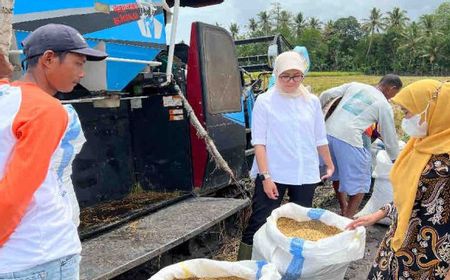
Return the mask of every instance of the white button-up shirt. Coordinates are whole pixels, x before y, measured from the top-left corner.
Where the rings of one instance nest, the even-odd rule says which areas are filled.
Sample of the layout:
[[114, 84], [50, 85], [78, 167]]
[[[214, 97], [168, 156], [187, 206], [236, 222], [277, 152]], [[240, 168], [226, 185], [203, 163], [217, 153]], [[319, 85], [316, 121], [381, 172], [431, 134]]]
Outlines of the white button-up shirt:
[[[320, 182], [319, 161], [319, 157], [317, 147], [328, 144], [327, 139], [324, 118], [318, 97], [309, 93], [305, 96], [291, 97], [280, 94], [277, 88], [273, 87], [266, 93], [259, 96], [255, 104], [252, 114], [252, 145], [265, 145], [266, 149], [268, 169], [273, 181], [278, 183], [294, 185], [312, 184]], [[255, 157], [251, 171], [251, 177], [255, 178], [259, 171]]]

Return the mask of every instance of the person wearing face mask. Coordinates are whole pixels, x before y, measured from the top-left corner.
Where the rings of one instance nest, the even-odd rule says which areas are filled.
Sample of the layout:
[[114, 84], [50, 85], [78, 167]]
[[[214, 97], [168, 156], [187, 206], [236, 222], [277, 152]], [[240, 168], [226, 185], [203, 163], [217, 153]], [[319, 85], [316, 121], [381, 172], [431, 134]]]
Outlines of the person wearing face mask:
[[395, 127], [393, 110], [388, 100], [396, 95], [402, 86], [402, 82], [397, 75], [389, 74], [384, 76], [376, 86], [355, 82], [349, 83], [327, 90], [320, 95], [321, 106], [325, 108], [330, 101], [340, 97], [340, 101], [326, 121], [326, 125], [331, 155], [336, 169], [331, 178], [340, 206], [342, 215], [351, 218], [355, 215], [364, 196], [370, 190], [371, 176], [371, 166], [372, 158], [370, 150], [364, 144], [366, 137], [363, 132], [370, 126], [376, 123], [382, 128], [380, 133], [387, 152], [393, 162], [399, 153], [398, 141]]
[[367, 279], [450, 279], [450, 171], [450, 109], [450, 83], [444, 83], [434, 80], [421, 80], [410, 85], [403, 89], [392, 101], [402, 107], [406, 114], [402, 122], [402, 128], [411, 138], [393, 166], [390, 176], [393, 185], [394, 201], [372, 214], [358, 218], [349, 225], [348, 229], [353, 229], [358, 226], [369, 226], [388, 215], [393, 221], [381, 244], [373, 266]]
[[[264, 224], [273, 210], [279, 207], [287, 190], [290, 201], [305, 207], [311, 207], [315, 189], [320, 180], [330, 177], [334, 170], [334, 166], [329, 152], [324, 120], [319, 100], [316, 96], [312, 95], [302, 84], [307, 66], [306, 59], [293, 50], [281, 54], [276, 58], [274, 66], [274, 73], [276, 77], [276, 84], [265, 93], [259, 96], [252, 113], [252, 143], [255, 148], [255, 159], [251, 171], [251, 177], [255, 179], [255, 191], [252, 201], [252, 213], [248, 225], [244, 231], [238, 257], [240, 259], [250, 259], [254, 233]], [[323, 159], [326, 165], [326, 174], [320, 179], [319, 164], [319, 154]]]

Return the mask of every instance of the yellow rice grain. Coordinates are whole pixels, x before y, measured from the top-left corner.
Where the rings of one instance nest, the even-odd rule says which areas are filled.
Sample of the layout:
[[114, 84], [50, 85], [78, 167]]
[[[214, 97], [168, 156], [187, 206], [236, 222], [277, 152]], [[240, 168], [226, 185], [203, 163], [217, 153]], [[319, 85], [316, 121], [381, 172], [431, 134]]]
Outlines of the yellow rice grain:
[[301, 222], [288, 218], [282, 217], [277, 220], [277, 227], [285, 236], [290, 237], [294, 237], [303, 239], [311, 241], [315, 241], [335, 235], [342, 232], [339, 228], [332, 226], [327, 225], [319, 221], [314, 220]]

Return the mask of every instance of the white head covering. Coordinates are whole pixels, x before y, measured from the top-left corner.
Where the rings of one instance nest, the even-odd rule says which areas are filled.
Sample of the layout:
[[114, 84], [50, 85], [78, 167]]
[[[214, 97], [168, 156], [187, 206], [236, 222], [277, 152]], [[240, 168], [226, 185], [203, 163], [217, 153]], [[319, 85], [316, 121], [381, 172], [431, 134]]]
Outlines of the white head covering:
[[[274, 72], [276, 79], [276, 86], [278, 83], [278, 79], [279, 75], [288, 70], [300, 70], [304, 75], [308, 67], [308, 64], [305, 58], [301, 56], [295, 51], [289, 51], [282, 53], [276, 58], [274, 66]], [[299, 87], [295, 93], [286, 93], [280, 92], [281, 94], [286, 96], [295, 97], [303, 95], [307, 95], [309, 93], [307, 89], [300, 83]], [[276, 87], [280, 90], [279, 86]]]

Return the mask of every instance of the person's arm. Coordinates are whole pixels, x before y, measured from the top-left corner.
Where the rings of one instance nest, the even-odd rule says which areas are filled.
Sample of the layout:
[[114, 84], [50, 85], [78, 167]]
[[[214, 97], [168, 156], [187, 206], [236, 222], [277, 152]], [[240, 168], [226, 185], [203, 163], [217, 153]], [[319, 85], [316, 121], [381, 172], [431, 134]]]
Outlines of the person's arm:
[[328, 144], [326, 129], [324, 117], [318, 101], [315, 106], [314, 127], [314, 136], [317, 149], [320, 156], [323, 160], [327, 168], [325, 175], [321, 177], [321, 181], [327, 179], [331, 177], [334, 171], [334, 165], [332, 161], [329, 149]]
[[321, 177], [321, 180], [325, 180], [329, 178], [333, 175], [335, 168], [331, 158], [330, 151], [328, 145], [321, 145], [323, 146], [318, 146], [317, 149], [319, 154], [323, 160], [326, 166], [326, 174]]
[[347, 83], [337, 87], [331, 88], [321, 93], [319, 97], [320, 103], [322, 108], [329, 102], [335, 98], [340, 97], [342, 97], [350, 86], [351, 86], [351, 83]]
[[351, 222], [346, 228], [347, 229], [352, 230], [360, 226], [366, 226], [364, 227], [370, 226], [376, 223], [382, 219], [388, 216], [392, 216], [395, 212], [395, 207], [393, 203], [392, 202], [390, 203], [385, 205], [377, 211], [371, 214], [364, 216], [358, 218]]
[[46, 178], [51, 158], [61, 139], [67, 125], [67, 115], [61, 106], [47, 106], [49, 107], [27, 112], [26, 109], [20, 109], [13, 123], [13, 131], [17, 141], [14, 147], [3, 176], [0, 180], [0, 247], [6, 242], [19, 224], [27, 209], [35, 192]]
[[7, 58], [7, 57], [1, 54], [0, 55], [0, 79], [2, 79], [7, 78], [5, 79], [11, 78], [13, 71], [13, 67]]
[[[268, 162], [266, 150], [267, 129], [268, 125], [267, 109], [263, 103], [262, 105], [262, 100], [257, 100], [254, 107], [252, 113], [252, 127], [251, 132], [252, 140], [252, 144], [255, 148], [255, 155], [258, 168], [260, 174], [270, 174], [270, 170], [268, 168]], [[278, 191], [276, 186], [271, 178], [266, 178], [263, 182], [264, 191], [269, 198], [273, 199], [277, 199], [278, 195]]]
[[[271, 175], [268, 169], [267, 159], [266, 148], [264, 145], [255, 145], [255, 155], [258, 167], [260, 174], [267, 174]], [[276, 185], [271, 178], [267, 178], [262, 182], [264, 190], [264, 191], [269, 198], [272, 199], [276, 200], [278, 198], [279, 194]]]
[[388, 105], [389, 106], [381, 106], [379, 110], [379, 118], [378, 123], [381, 128], [380, 132], [381, 138], [385, 146], [386, 151], [392, 161], [395, 161], [399, 153], [399, 147], [397, 135], [395, 125], [394, 116], [392, 108]]

